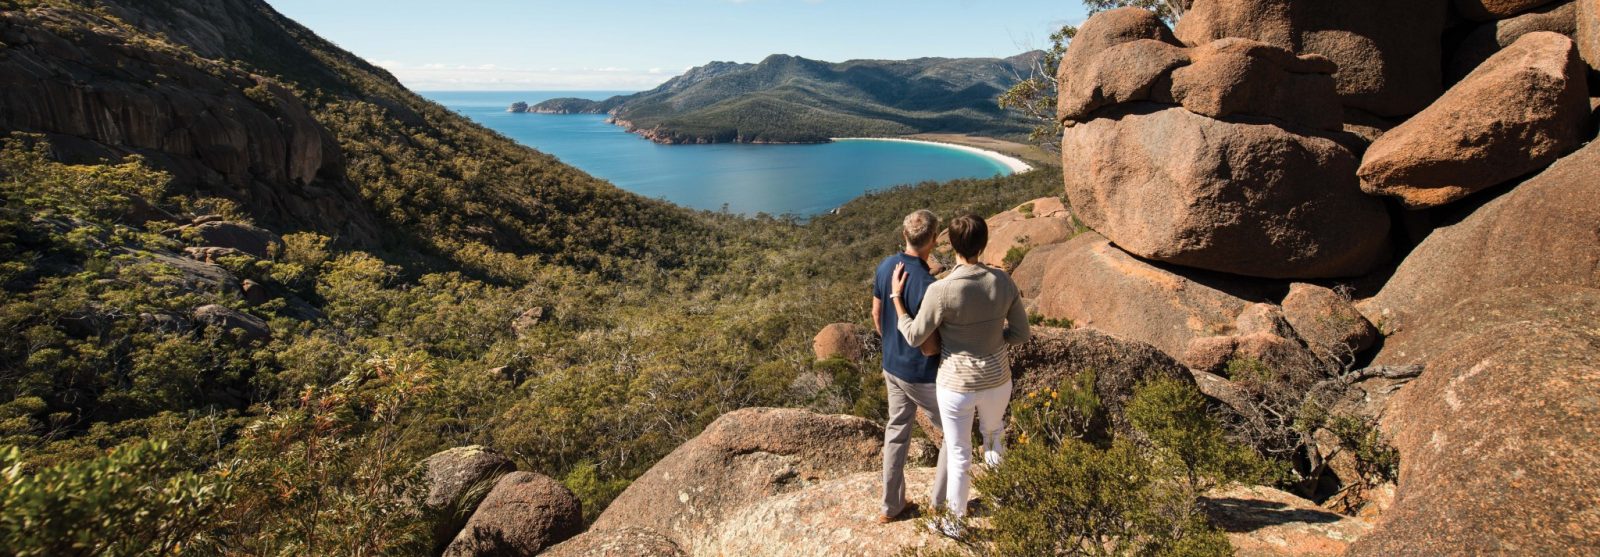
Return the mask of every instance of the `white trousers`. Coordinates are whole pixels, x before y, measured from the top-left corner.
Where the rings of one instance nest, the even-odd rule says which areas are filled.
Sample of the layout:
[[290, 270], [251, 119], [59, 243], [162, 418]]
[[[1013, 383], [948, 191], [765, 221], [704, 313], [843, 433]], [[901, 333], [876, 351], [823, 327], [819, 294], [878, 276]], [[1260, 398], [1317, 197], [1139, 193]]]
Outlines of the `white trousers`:
[[976, 392], [958, 392], [939, 388], [936, 393], [944, 436], [944, 458], [948, 459], [947, 495], [950, 513], [957, 518], [965, 516], [971, 488], [973, 452], [971, 440], [975, 417], [982, 434], [985, 462], [991, 466], [998, 465], [1004, 452], [1005, 414], [1013, 384], [1008, 380], [1004, 385]]

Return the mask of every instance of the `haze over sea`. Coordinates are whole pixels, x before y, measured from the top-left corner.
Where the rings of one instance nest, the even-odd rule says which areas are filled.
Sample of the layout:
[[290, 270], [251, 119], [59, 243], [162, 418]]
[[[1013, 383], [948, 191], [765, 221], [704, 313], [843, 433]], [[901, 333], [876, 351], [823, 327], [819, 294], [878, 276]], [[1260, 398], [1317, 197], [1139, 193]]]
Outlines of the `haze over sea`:
[[826, 212], [866, 192], [900, 184], [993, 176], [1011, 172], [1005, 165], [981, 155], [943, 146], [900, 142], [848, 141], [810, 145], [659, 145], [606, 123], [604, 115], [513, 114], [505, 111], [512, 102], [523, 101], [533, 104], [556, 97], [604, 98], [628, 92], [606, 91], [465, 92], [441, 91], [421, 94], [487, 127], [632, 192], [698, 209], [807, 216]]

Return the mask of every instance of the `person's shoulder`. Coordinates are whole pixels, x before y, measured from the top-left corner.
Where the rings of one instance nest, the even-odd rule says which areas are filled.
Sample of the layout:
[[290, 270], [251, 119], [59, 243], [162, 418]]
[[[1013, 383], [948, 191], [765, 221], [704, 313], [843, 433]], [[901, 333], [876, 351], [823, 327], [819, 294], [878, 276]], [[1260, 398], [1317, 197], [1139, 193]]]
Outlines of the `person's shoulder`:
[[893, 269], [894, 266], [900, 261], [898, 255], [899, 254], [892, 254], [885, 257], [877, 264], [876, 268], [877, 272], [881, 274]]

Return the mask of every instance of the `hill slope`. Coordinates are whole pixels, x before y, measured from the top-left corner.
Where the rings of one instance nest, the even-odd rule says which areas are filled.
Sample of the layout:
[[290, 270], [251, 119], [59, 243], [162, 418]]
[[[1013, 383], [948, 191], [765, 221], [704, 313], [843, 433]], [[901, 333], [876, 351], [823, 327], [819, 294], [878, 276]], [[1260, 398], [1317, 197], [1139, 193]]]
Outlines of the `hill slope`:
[[930, 132], [967, 133], [1002, 137], [1025, 135], [1028, 123], [998, 108], [995, 99], [1027, 73], [1039, 53], [1032, 52], [1005, 59], [981, 58], [960, 59], [928, 58], [898, 61], [864, 60], [830, 63], [786, 55], [773, 55], [755, 65], [718, 62], [695, 68], [649, 91], [598, 101], [568, 98], [555, 99], [533, 106], [532, 112], [559, 113], [609, 113], [617, 123], [660, 143], [781, 142], [822, 142], [831, 137], [899, 135]]

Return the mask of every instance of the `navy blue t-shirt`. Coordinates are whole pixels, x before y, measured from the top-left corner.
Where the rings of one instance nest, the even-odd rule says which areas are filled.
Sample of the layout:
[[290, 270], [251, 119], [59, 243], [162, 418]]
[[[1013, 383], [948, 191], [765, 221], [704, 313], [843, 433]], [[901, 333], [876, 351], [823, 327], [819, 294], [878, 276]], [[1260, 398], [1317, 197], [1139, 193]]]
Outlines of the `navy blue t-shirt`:
[[902, 293], [908, 311], [914, 317], [928, 288], [935, 280], [924, 261], [902, 252], [890, 256], [881, 262], [876, 270], [873, 291], [874, 297], [882, 301], [880, 324], [882, 331], [883, 369], [901, 380], [913, 383], [932, 383], [936, 380], [939, 358], [924, 356], [918, 347], [909, 345], [898, 329], [898, 314], [891, 298], [894, 269], [897, 264], [904, 262], [908, 277]]

